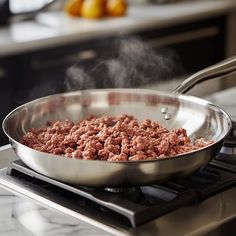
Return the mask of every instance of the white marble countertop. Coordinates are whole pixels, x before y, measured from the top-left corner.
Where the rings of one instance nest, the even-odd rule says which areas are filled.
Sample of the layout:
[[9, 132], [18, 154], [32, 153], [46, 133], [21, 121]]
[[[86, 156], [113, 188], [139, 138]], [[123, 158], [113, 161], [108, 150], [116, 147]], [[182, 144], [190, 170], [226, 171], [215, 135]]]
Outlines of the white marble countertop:
[[83, 235], [92, 236], [106, 236], [111, 235], [106, 232], [85, 223], [76, 219], [62, 214], [52, 210], [39, 205], [25, 198], [20, 197], [13, 194], [9, 192], [5, 191], [3, 192], [0, 188], [0, 209], [1, 207], [0, 216], [0, 236], [30, 236], [34, 235], [43, 236], [59, 236], [57, 235], [66, 236], [68, 235], [73, 236], [85, 236]]
[[[106, 232], [101, 230], [96, 227], [74, 218], [68, 216], [51, 209], [45, 207], [27, 198], [5, 189], [0, 185], [0, 231], [0, 236], [30, 236], [34, 235], [43, 236], [59, 236], [57, 235], [66, 236], [68, 235], [73, 236], [83, 236], [85, 235], [90, 236], [106, 236], [111, 235]], [[18, 159], [9, 145], [4, 146], [0, 147], [0, 169], [8, 166], [11, 161]], [[9, 150], [11, 154], [9, 156]]]
[[177, 24], [178, 23], [185, 23], [193, 20], [215, 15], [236, 10], [236, 0], [197, 0], [193, 1], [185, 1], [177, 3], [162, 5], [130, 5], [127, 16], [119, 18], [107, 18], [99, 20], [89, 20], [77, 18], [71, 18], [62, 12], [58, 12], [42, 13], [37, 16], [35, 20], [13, 23], [7, 27], [0, 28], [0, 57], [48, 47], [66, 44], [99, 37], [138, 31], [143, 29], [163, 27]]

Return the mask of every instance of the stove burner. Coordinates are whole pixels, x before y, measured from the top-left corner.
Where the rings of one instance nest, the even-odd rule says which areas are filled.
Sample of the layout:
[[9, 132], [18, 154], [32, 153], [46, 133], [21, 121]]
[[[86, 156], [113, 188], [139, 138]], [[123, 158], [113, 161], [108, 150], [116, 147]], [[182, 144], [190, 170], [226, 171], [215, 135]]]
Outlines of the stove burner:
[[29, 187], [34, 193], [38, 193], [39, 195], [71, 210], [80, 212], [83, 211], [87, 214], [92, 214], [101, 215], [107, 221], [115, 220], [123, 224], [135, 227], [176, 209], [196, 203], [224, 190], [231, 187], [236, 184], [236, 175], [219, 168], [209, 165], [205, 168], [188, 177], [174, 180], [163, 185], [158, 185], [134, 187], [122, 189], [126, 191], [116, 193], [107, 191], [101, 188], [93, 188], [79, 187], [66, 184], [42, 175], [34, 171], [25, 165], [20, 159], [11, 163], [7, 171], [6, 177], [10, 179], [15, 180], [25, 186]]

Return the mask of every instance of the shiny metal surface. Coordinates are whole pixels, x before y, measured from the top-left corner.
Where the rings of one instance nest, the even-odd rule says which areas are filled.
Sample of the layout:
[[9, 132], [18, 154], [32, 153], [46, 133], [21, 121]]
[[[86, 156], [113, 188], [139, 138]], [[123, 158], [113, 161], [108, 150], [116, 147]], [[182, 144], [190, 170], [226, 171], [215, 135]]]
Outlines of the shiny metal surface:
[[[93, 186], [115, 186], [142, 185], [163, 182], [177, 175], [187, 175], [207, 164], [221, 147], [224, 138], [228, 132], [231, 126], [230, 118], [223, 110], [201, 99], [181, 95], [177, 97], [171, 94], [160, 93], [148, 90], [125, 90], [93, 90], [89, 91], [68, 93], [46, 97], [31, 102], [16, 109], [6, 117], [3, 126], [4, 130], [10, 139], [13, 148], [19, 157], [30, 167], [38, 172], [61, 181], [73, 184]], [[20, 144], [18, 141], [23, 134], [32, 127], [39, 127], [44, 125], [47, 120], [60, 120], [69, 119], [74, 121], [82, 119], [91, 113], [100, 116], [104, 114], [113, 115], [118, 115], [124, 113], [133, 115], [140, 120], [148, 118], [159, 121], [169, 129], [182, 127], [188, 130], [188, 135], [193, 139], [200, 137], [204, 137], [210, 140], [215, 140], [214, 144], [206, 148], [173, 158], [169, 158], [151, 161], [115, 162], [111, 162], [92, 160], [87, 160], [69, 159], [37, 151]], [[172, 115], [172, 120], [165, 121], [160, 109], [168, 105], [168, 110]]]
[[[223, 140], [228, 133], [231, 127], [231, 121], [229, 116], [220, 108], [204, 100], [195, 97], [158, 92], [150, 90], [134, 89], [108, 89], [106, 90], [87, 90], [54, 95], [35, 100], [17, 108], [6, 117], [3, 123], [3, 130], [9, 138], [13, 148], [18, 156], [22, 159], [25, 164], [40, 173], [58, 180], [76, 185], [97, 186], [95, 187], [104, 186], [109, 187], [122, 186], [143, 185], [155, 183], [162, 183], [178, 175], [182, 176], [190, 174], [207, 164], [216, 154], [222, 146]], [[157, 120], [163, 125], [170, 129], [182, 127], [186, 129], [191, 139], [203, 137], [209, 140], [214, 140], [215, 143], [205, 148], [182, 155], [157, 160], [143, 161], [115, 162], [110, 162], [94, 160], [89, 160], [69, 159], [62, 157], [37, 151], [20, 144], [18, 141], [30, 128], [43, 126], [49, 120], [62, 120], [69, 119], [73, 121], [77, 121], [83, 119], [92, 114], [98, 116], [105, 115], [119, 115], [124, 113], [133, 115], [140, 120], [148, 118], [153, 120]], [[164, 116], [161, 111], [163, 107], [168, 107], [168, 113], [172, 115], [170, 120], [165, 120]], [[225, 65], [231, 64], [232, 60], [222, 63]], [[192, 84], [196, 82], [195, 77], [191, 77], [194, 82]]]
[[224, 77], [224, 76], [232, 74], [236, 72], [236, 55], [232, 57], [227, 59], [223, 61], [204, 69], [194, 74], [185, 80], [184, 80], [182, 84], [173, 91], [173, 93], [177, 94], [181, 94], [185, 93], [195, 86], [197, 84], [207, 80]]

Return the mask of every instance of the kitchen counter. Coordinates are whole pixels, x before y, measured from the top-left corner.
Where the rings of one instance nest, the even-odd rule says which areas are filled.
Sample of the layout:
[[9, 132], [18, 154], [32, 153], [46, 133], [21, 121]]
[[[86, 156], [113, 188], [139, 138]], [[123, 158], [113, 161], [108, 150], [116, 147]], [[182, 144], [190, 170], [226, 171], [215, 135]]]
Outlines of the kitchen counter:
[[85, 235], [90, 236], [104, 236], [111, 235], [97, 228], [80, 221], [71, 217], [66, 216], [62, 214], [39, 205], [27, 199], [17, 196], [10, 192], [0, 189], [0, 209], [1, 207], [0, 216], [0, 236], [24, 236], [41, 235], [54, 236], [58, 235], [83, 236]]
[[119, 18], [107, 18], [100, 20], [90, 20], [75, 18], [71, 18], [62, 12], [49, 12], [39, 14], [35, 20], [13, 23], [7, 27], [0, 28], [0, 57], [15, 54], [19, 54], [24, 52], [57, 46], [86, 40], [96, 38], [113, 35], [115, 34], [130, 33], [142, 30], [171, 26], [180, 23], [184, 23], [192, 21], [196, 19], [202, 19], [211, 16], [213, 16], [228, 12], [236, 11], [236, 0], [209, 0], [207, 1], [189, 1], [163, 5], [130, 5], [127, 16]]
[[[76, 235], [97, 235], [95, 236], [104, 235], [110, 235], [113, 233], [111, 228], [103, 229], [99, 229], [99, 225], [94, 224], [90, 219], [86, 219], [86, 216], [80, 215], [81, 219], [76, 219], [44, 206], [40, 205], [36, 202], [4, 189], [0, 188], [0, 209], [1, 207], [0, 216], [0, 236], [14, 236], [37, 235], [43, 235], [52, 236], [59, 235], [64, 236], [68, 235], [72, 236]], [[228, 112], [232, 119], [236, 121], [236, 87], [214, 94], [206, 99], [220, 106]], [[9, 156], [9, 151], [10, 145], [5, 146], [0, 148], [0, 169], [8, 165], [8, 163], [16, 158], [12, 150]], [[204, 204], [209, 207], [213, 213], [219, 211], [222, 216], [222, 213], [219, 209], [219, 204], [212, 204], [210, 197], [201, 207], [205, 208]], [[212, 228], [217, 223], [216, 219], [219, 220], [214, 214], [210, 215], [205, 214], [204, 217], [212, 218], [214, 222], [208, 227]], [[175, 231], [175, 235], [181, 235], [191, 233], [183, 231], [187, 229], [177, 227]], [[195, 219], [193, 216], [194, 224], [191, 220], [190, 228], [194, 225], [199, 223], [197, 215]], [[163, 228], [160, 228], [160, 235], [164, 232], [170, 230], [165, 228], [165, 224], [162, 224]], [[221, 201], [220, 195], [216, 195], [212, 199], [216, 201]], [[200, 225], [196, 230], [195, 234], [191, 235], [199, 235], [201, 230]], [[187, 207], [178, 211], [185, 211], [191, 210], [191, 207]], [[235, 193], [236, 189], [234, 188], [228, 191], [229, 197], [232, 191]], [[114, 231], [114, 234], [119, 235], [124, 235], [120, 232]], [[200, 207], [199, 211], [200, 219], [202, 216], [202, 210]], [[226, 209], [224, 209], [224, 214], [226, 214]], [[163, 235], [171, 235], [167, 233]], [[225, 101], [232, 101], [229, 103]], [[171, 220], [171, 213], [166, 216], [170, 215]]]
[[[54, 210], [52, 210], [26, 198], [2, 188], [0, 187], [0, 226], [0, 236], [30, 236], [34, 235], [49, 236], [54, 236], [59, 235], [64, 236], [68, 235], [73, 236], [85, 236], [83, 235], [92, 236], [106, 236], [111, 235], [106, 232], [84, 222], [74, 218], [65, 215]], [[8, 144], [4, 146], [0, 147], [0, 169], [8, 165], [10, 161], [18, 159]]]

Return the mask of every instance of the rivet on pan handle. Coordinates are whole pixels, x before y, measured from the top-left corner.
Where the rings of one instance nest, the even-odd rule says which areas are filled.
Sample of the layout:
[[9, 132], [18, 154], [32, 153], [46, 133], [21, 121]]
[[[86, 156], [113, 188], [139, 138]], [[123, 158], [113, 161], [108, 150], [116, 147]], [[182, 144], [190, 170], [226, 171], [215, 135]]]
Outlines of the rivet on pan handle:
[[207, 80], [219, 78], [224, 77], [231, 74], [236, 72], [236, 56], [233, 56], [212, 66], [206, 68], [192, 75], [182, 82], [182, 84], [175, 89], [172, 93], [177, 94], [183, 94], [187, 92], [197, 84]]

